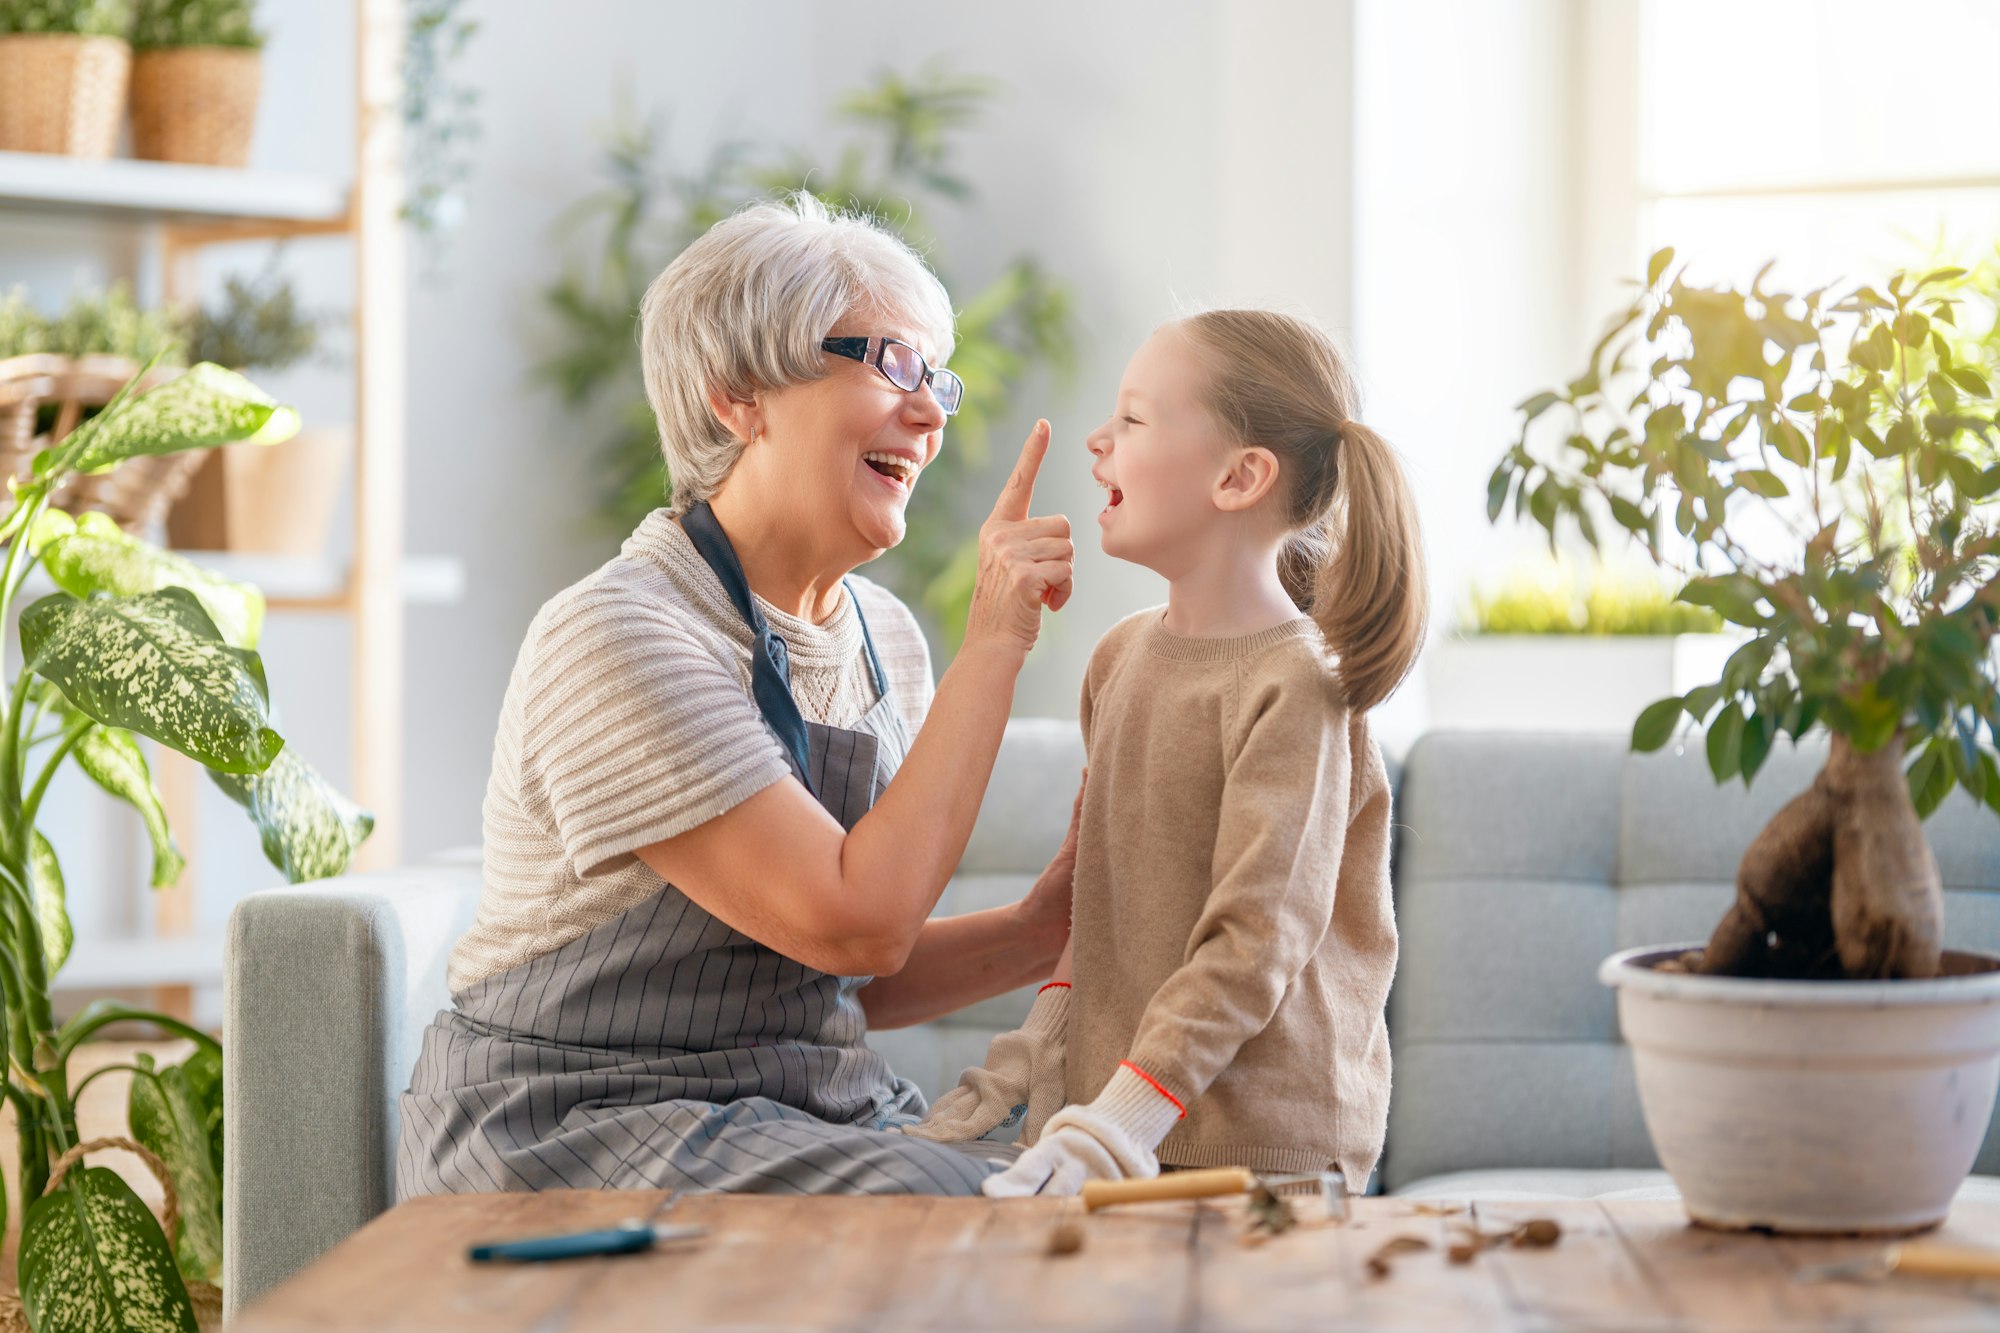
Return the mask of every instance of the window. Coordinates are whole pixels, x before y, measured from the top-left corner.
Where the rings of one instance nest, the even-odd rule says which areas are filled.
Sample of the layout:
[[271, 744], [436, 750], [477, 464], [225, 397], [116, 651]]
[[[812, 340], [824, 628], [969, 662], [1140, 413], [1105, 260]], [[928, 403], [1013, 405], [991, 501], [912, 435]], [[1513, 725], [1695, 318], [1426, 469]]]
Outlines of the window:
[[1742, 283], [1774, 258], [1773, 284], [1792, 289], [1991, 255], [2000, 236], [2000, 81], [1992, 73], [1993, 52], [2000, 49], [2000, 5], [1986, 0], [1759, 0], [1639, 0], [1639, 235], [1646, 251], [1672, 244], [1698, 281]]

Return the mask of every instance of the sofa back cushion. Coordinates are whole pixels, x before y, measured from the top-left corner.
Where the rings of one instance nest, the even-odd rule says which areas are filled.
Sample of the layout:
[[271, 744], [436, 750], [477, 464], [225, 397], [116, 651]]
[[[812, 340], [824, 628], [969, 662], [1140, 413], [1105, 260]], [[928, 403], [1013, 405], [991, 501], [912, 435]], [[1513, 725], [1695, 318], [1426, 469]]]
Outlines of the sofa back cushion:
[[[1751, 788], [1713, 783], [1700, 744], [1635, 756], [1622, 736], [1439, 732], [1420, 738], [1407, 758], [1399, 794], [1396, 890], [1402, 953], [1389, 1010], [1395, 1081], [1381, 1182], [1389, 1190], [1446, 1171], [1507, 1167], [1657, 1167], [1640, 1112], [1629, 1054], [1617, 1031], [1614, 995], [1595, 979], [1604, 956], [1640, 944], [1704, 941], [1730, 901], [1739, 856], [1773, 813], [1809, 784], [1825, 758], [1825, 743], [1775, 749]], [[2000, 818], [1956, 791], [1925, 825], [1946, 891], [1946, 940], [1955, 947], [2000, 951]], [[1976, 1170], [2000, 1170], [2000, 1132], [1990, 1128]]]

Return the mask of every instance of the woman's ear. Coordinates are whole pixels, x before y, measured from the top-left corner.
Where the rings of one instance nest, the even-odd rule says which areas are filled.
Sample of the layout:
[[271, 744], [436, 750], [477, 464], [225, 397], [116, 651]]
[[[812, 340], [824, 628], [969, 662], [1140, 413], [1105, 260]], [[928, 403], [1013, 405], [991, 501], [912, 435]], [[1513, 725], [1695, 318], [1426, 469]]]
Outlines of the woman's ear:
[[1212, 497], [1218, 509], [1228, 512], [1241, 512], [1251, 509], [1264, 499], [1277, 484], [1280, 463], [1273, 451], [1261, 446], [1250, 446], [1236, 450], [1227, 467], [1214, 485]]
[[747, 444], [755, 439], [763, 430], [761, 410], [754, 400], [737, 399], [719, 390], [711, 389], [707, 395], [707, 401], [718, 422], [738, 440]]

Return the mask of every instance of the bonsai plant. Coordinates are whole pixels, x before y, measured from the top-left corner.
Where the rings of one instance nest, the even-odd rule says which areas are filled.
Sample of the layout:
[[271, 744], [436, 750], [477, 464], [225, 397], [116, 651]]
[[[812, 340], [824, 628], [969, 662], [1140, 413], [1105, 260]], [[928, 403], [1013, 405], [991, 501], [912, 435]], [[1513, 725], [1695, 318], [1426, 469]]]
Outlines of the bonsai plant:
[[[1778, 741], [1826, 734], [1829, 753], [1816, 780], [1775, 815], [1742, 855], [1732, 904], [1704, 947], [1622, 954], [1605, 965], [1638, 1059], [1647, 1120], [1697, 1219], [1809, 1229], [1902, 1228], [1937, 1221], [1979, 1146], [2000, 1072], [2000, 1031], [1992, 1031], [1994, 961], [1942, 950], [1942, 885], [1921, 824], [1956, 786], [2000, 814], [2000, 671], [1992, 651], [2000, 619], [2000, 445], [1990, 373], [1976, 335], [1957, 330], [1993, 320], [1995, 290], [1952, 268], [1839, 290], [1712, 289], [1689, 284], [1666, 249], [1652, 257], [1645, 286], [1604, 335], [1578, 378], [1524, 402], [1522, 434], [1490, 477], [1487, 512], [1496, 520], [1510, 505], [1551, 534], [1572, 528], [1593, 549], [1630, 535], [1653, 560], [1684, 577], [1679, 600], [1712, 609], [1746, 635], [1714, 681], [1647, 706], [1632, 725], [1634, 750], [1659, 750], [1683, 727], [1701, 727], [1713, 779], [1752, 781]], [[1647, 1043], [1675, 1023], [1680, 1053], [1750, 1038], [1712, 1020], [1724, 999], [1760, 1005], [1760, 1049], [1736, 1048], [1703, 1076], [1648, 1067]], [[1752, 1116], [1760, 1061], [1797, 1073], [1832, 1046], [1850, 1065], [1819, 1107], [1797, 1085]], [[1904, 1016], [1911, 1026], [1875, 1033], [1885, 1064], [1874, 1069], [1853, 1016], [1855, 1005]], [[1947, 1013], [1965, 1024], [1953, 1053], [1909, 1072]], [[1855, 1172], [1850, 1165], [1902, 1139], [1919, 1155], [1900, 1171]], [[1701, 1131], [1667, 1105], [1699, 1084], [1708, 1127]], [[1808, 1114], [1842, 1121], [1766, 1138], [1748, 1122], [1766, 1114], [1792, 1130]], [[1712, 1170], [1719, 1136], [1763, 1160]], [[1676, 999], [1707, 1007], [1703, 1019], [1645, 1007]], [[1893, 981], [1905, 988], [1798, 986], [1797, 981]], [[1863, 1107], [1878, 1121], [1859, 1138], [1840, 1137]], [[1719, 1114], [1716, 1098], [1741, 1098], [1742, 1119]], [[1761, 978], [1761, 985], [1701, 986], [1709, 978]], [[1962, 1127], [1935, 1124], [1935, 1108], [1948, 1104]], [[1782, 1030], [1773, 1014], [1793, 1009], [1802, 1027]], [[1879, 1075], [1880, 1102], [1854, 1091]]]
[[0, 89], [0, 151], [26, 151], [105, 159], [114, 152], [125, 104], [132, 55], [127, 39], [131, 19], [130, 0], [0, 0]]
[[[99, 515], [69, 516], [49, 504], [63, 477], [121, 461], [239, 442], [275, 444], [297, 431], [297, 416], [233, 372], [205, 363], [140, 394], [132, 387], [40, 456], [0, 524], [0, 617], [13, 606], [31, 569], [40, 563], [59, 590], [20, 611], [20, 657], [0, 715], [0, 1089], [14, 1109], [21, 1147], [17, 1197], [23, 1206], [18, 1277], [27, 1318], [37, 1331], [196, 1326], [185, 1281], [213, 1279], [220, 1267], [220, 1050], [209, 1035], [170, 1018], [109, 1001], [92, 1004], [64, 1025], [55, 1022], [49, 990], [72, 945], [58, 852], [37, 829], [37, 816], [54, 774], [71, 757], [97, 784], [141, 813], [153, 847], [152, 883], [171, 885], [182, 867], [137, 737], [143, 735], [194, 758], [250, 813], [268, 857], [293, 881], [338, 874], [372, 827], [372, 818], [334, 791], [270, 726], [267, 683], [255, 646], [262, 621], [262, 596], [127, 535]], [[82, 1165], [69, 1060], [80, 1044], [112, 1022], [146, 1021], [194, 1041], [196, 1052], [182, 1065], [135, 1067], [129, 1119], [136, 1137], [159, 1158], [182, 1204], [171, 1238], [114, 1171]]]
[[139, 0], [131, 34], [134, 51], [131, 82], [132, 153], [145, 159], [234, 167], [247, 165], [261, 83], [262, 34], [254, 27], [254, 0]]
[[[567, 406], [601, 416], [607, 483], [602, 508], [607, 527], [622, 535], [671, 492], [633, 349], [640, 297], [653, 275], [714, 222], [753, 200], [808, 189], [832, 206], [862, 210], [889, 221], [941, 270], [936, 247], [915, 201], [969, 203], [973, 191], [953, 165], [953, 134], [976, 119], [994, 93], [989, 83], [933, 65], [908, 78], [889, 72], [839, 102], [840, 116], [863, 131], [827, 169], [794, 152], [763, 160], [746, 144], [724, 144], [693, 176], [662, 175], [654, 163], [658, 148], [654, 128], [622, 118], [606, 153], [611, 185], [576, 206], [571, 226], [602, 216], [606, 230], [595, 271], [576, 266], [548, 289], [544, 297], [557, 318], [561, 343], [538, 368]], [[965, 398], [949, 428], [951, 443], [931, 465], [909, 510], [907, 535], [880, 575], [926, 614], [953, 646], [961, 639], [972, 592], [978, 517], [957, 507], [979, 489], [956, 481], [987, 462], [987, 434], [1029, 376], [1042, 367], [1067, 367], [1074, 337], [1070, 297], [1032, 258], [1018, 257], [960, 310], [951, 362], [967, 383]]]

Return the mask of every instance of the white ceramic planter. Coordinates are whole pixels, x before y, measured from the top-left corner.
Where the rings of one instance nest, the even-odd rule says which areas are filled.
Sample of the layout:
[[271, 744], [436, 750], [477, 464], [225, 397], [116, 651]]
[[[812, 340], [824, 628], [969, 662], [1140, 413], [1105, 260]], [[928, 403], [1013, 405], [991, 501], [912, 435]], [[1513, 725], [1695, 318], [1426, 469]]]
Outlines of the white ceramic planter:
[[1662, 636], [1482, 635], [1436, 641], [1424, 654], [1429, 727], [1440, 729], [1525, 729], [1549, 731], [1629, 732], [1639, 712], [1651, 702], [1716, 680], [1727, 657], [1741, 641], [1725, 633]]
[[1633, 1053], [1643, 1115], [1662, 1164], [1674, 1179], [1693, 1221], [1720, 1228], [1768, 1227], [1791, 1233], [1892, 1233], [1923, 1229], [1942, 1221], [1984, 1138], [2000, 1083], [2000, 972], [1991, 956], [1946, 952], [1947, 976], [1925, 981], [1774, 981], [1655, 972], [1651, 966], [1698, 944], [1624, 951], [1602, 963], [1599, 979], [1616, 990], [1619, 1022]]

